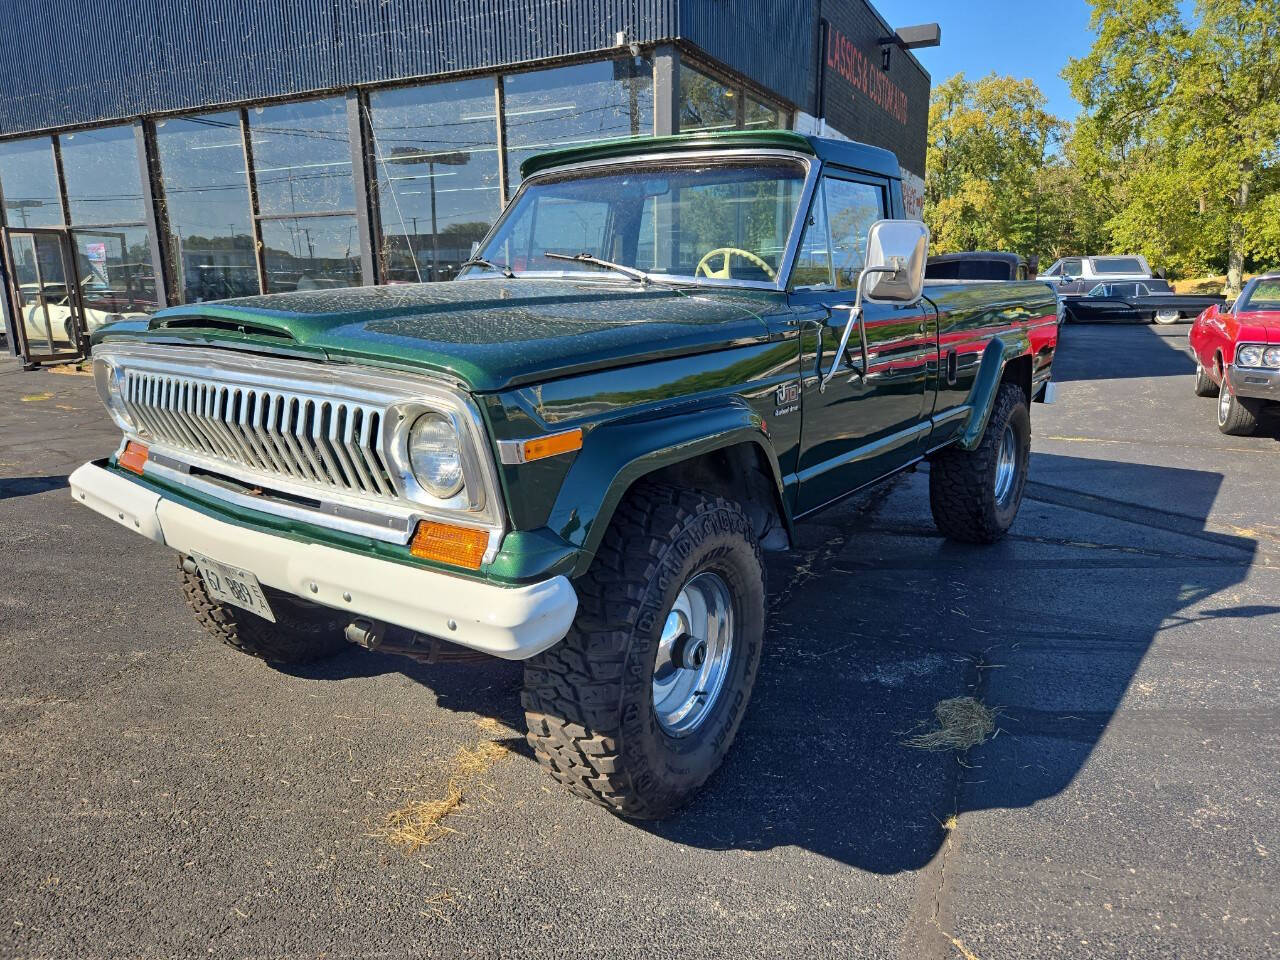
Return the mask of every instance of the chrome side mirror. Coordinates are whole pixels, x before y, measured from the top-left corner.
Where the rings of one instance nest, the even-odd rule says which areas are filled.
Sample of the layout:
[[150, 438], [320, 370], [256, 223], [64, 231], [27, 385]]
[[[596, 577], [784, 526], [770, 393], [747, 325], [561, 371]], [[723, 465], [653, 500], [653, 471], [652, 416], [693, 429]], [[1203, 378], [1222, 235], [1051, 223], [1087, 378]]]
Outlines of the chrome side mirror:
[[830, 370], [822, 376], [819, 387], [821, 393], [835, 375], [846, 352], [853, 327], [858, 327], [861, 350], [861, 367], [854, 367], [855, 373], [862, 377], [867, 376], [869, 355], [862, 305], [863, 301], [908, 306], [916, 304], [922, 298], [930, 235], [927, 226], [922, 221], [906, 220], [881, 220], [871, 225], [867, 238], [865, 264], [859, 277], [856, 295]]

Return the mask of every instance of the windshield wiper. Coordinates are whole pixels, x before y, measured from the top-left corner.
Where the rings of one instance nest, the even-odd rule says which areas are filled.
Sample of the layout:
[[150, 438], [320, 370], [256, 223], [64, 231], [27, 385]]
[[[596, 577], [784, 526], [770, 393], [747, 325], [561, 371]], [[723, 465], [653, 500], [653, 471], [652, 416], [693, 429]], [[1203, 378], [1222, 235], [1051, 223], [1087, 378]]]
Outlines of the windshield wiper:
[[478, 266], [499, 272], [507, 279], [515, 278], [515, 274], [508, 265], [503, 265], [499, 266], [484, 258], [474, 257], [467, 260], [460, 265], [460, 270], [472, 266]]
[[653, 283], [653, 278], [646, 272], [638, 269], [615, 263], [585, 252], [574, 255], [561, 254], [548, 252], [544, 254], [547, 259], [551, 259], [584, 263], [615, 271], [644, 284]]

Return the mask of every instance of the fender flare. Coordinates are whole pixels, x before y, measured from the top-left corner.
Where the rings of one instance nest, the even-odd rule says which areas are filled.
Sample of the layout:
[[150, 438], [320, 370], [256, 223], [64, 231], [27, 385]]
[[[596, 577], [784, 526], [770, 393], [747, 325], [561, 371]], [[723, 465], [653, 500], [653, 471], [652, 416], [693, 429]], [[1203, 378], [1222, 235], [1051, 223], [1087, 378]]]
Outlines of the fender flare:
[[636, 481], [662, 468], [746, 442], [756, 445], [768, 463], [781, 517], [789, 535], [795, 533], [787, 504], [777, 455], [760, 416], [739, 396], [711, 406], [685, 407], [679, 410], [603, 424], [590, 432], [562, 484], [547, 521], [547, 526], [580, 551], [573, 577], [586, 572], [621, 500]]
[[990, 341], [984, 350], [972, 392], [972, 412], [958, 445], [963, 450], [974, 451], [981, 443], [991, 416], [1007, 364], [1023, 356], [1030, 356], [1029, 343], [1024, 336], [1021, 340], [1013, 339], [1003, 339], [997, 336]]

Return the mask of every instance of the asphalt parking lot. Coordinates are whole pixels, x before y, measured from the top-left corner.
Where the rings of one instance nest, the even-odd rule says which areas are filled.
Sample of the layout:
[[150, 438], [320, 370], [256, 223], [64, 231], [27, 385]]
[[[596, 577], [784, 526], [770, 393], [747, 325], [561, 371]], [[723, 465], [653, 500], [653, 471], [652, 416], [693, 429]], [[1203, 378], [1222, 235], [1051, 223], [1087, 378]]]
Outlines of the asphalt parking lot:
[[[1280, 955], [1280, 656], [1280, 521], [1276, 509], [1280, 422], [1265, 436], [1229, 439], [1216, 431], [1212, 401], [1194, 398], [1185, 327], [1065, 327], [1058, 365], [1059, 403], [1033, 408], [1034, 456], [1027, 500], [1010, 538], [991, 549], [945, 544], [931, 528], [923, 470], [849, 502], [805, 528], [803, 550], [770, 557], [772, 618], [760, 684], [732, 759], [684, 814], [661, 824], [630, 824], [568, 796], [544, 777], [523, 745], [516, 664], [426, 665], [355, 650], [323, 666], [286, 674], [216, 644], [200, 631], [179, 596], [173, 555], [71, 503], [66, 474], [117, 442], [89, 378], [2, 368], [0, 393], [0, 955], [19, 957], [352, 957], [457, 956], [1013, 958], [1044, 957], [1256, 957]], [[507, 749], [471, 780], [444, 837], [409, 855], [378, 834], [389, 811], [444, 794], [459, 752], [491, 740]], [[1000, 710], [997, 736], [962, 757], [905, 747], [939, 700], [967, 693]]]

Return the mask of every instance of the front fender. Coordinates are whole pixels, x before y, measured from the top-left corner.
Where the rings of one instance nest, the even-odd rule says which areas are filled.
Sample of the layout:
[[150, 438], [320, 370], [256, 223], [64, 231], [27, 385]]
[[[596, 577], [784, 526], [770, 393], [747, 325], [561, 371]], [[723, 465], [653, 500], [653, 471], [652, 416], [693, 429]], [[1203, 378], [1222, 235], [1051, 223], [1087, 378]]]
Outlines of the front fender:
[[1006, 366], [1011, 361], [1023, 356], [1029, 356], [1029, 343], [1025, 335], [1021, 337], [1002, 338], [997, 336], [989, 342], [984, 350], [971, 395], [972, 412], [958, 445], [963, 449], [972, 451], [980, 445], [995, 404]]
[[781, 472], [775, 451], [761, 418], [740, 396], [708, 406], [701, 406], [608, 423], [591, 431], [564, 480], [546, 525], [581, 552], [573, 575], [585, 574], [621, 500], [637, 480], [662, 468], [744, 442], [753, 443], [764, 453], [783, 507], [783, 519], [790, 534], [791, 522], [782, 493]]

